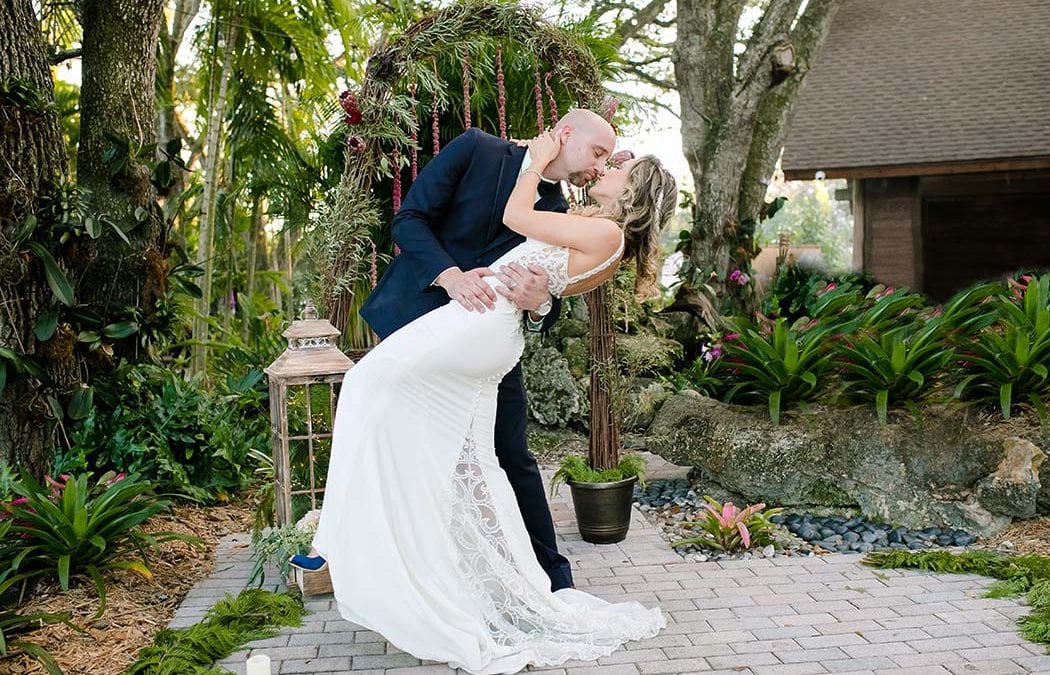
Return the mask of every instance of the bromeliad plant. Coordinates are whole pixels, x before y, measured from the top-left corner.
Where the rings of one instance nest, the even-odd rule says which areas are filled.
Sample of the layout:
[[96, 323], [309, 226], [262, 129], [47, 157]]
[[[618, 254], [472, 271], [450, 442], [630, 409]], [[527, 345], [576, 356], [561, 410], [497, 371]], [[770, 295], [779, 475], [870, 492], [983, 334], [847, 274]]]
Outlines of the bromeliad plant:
[[983, 284], [957, 294], [941, 309], [922, 315], [896, 328], [886, 328], [904, 310], [916, 307], [913, 294], [896, 291], [878, 299], [872, 307], [859, 316], [852, 327], [854, 331], [838, 344], [837, 351], [842, 368], [841, 376], [847, 396], [855, 400], [874, 403], [880, 422], [886, 425], [890, 404], [920, 399], [931, 391], [937, 378], [945, 372], [954, 355], [950, 338], [959, 335], [970, 335], [994, 321], [994, 317], [983, 304], [984, 300], [1001, 292], [997, 284]]
[[702, 528], [704, 534], [696, 537], [679, 540], [672, 543], [673, 547], [696, 545], [728, 552], [733, 552], [766, 545], [772, 542], [772, 531], [776, 525], [769, 519], [783, 512], [784, 508], [774, 508], [766, 509], [763, 502], [740, 509], [731, 502], [721, 503], [706, 494], [703, 517], [697, 521], [685, 521], [683, 525]]
[[1, 506], [10, 524], [9, 536], [19, 539], [19, 550], [11, 565], [12, 574], [27, 579], [39, 575], [57, 578], [62, 590], [68, 589], [72, 578], [83, 573], [92, 578], [100, 599], [99, 616], [105, 610], [106, 594], [102, 572], [111, 569], [128, 570], [149, 578], [151, 574], [146, 553], [163, 542], [174, 540], [196, 543], [197, 539], [171, 532], [147, 533], [140, 528], [144, 522], [168, 508], [170, 502], [155, 495], [152, 483], [141, 481], [137, 475], [126, 476], [109, 473], [92, 482], [90, 474], [49, 480], [45, 486], [24, 473], [12, 490], [20, 497]]
[[834, 332], [841, 331], [841, 327], [802, 318], [790, 326], [785, 318], [779, 318], [769, 327], [768, 323], [758, 324], [743, 318], [739, 323], [740, 332], [733, 340], [727, 338], [723, 343], [730, 360], [724, 366], [737, 371], [734, 384], [726, 395], [726, 401], [730, 402], [738, 393], [751, 398], [765, 399], [772, 422], [778, 425], [782, 406], [789, 402], [811, 400], [820, 393], [824, 378], [830, 366], [828, 337]]
[[1024, 397], [1037, 402], [1050, 391], [1050, 288], [1050, 274], [1038, 278], [1028, 277], [1026, 286], [1018, 290], [1019, 297], [999, 296], [995, 305], [997, 323], [979, 332], [970, 343], [962, 347], [962, 366], [967, 374], [956, 387], [956, 396], [997, 401], [1004, 417], [1009, 419], [1014, 401]]
[[23, 653], [34, 659], [51, 675], [61, 675], [61, 671], [51, 654], [37, 644], [24, 639], [23, 635], [44, 625], [63, 622], [76, 630], [80, 630], [69, 622], [69, 613], [43, 613], [21, 614], [14, 608], [18, 602], [20, 582], [27, 577], [26, 573], [16, 574], [13, 568], [13, 561], [19, 556], [22, 549], [21, 539], [9, 533], [13, 523], [9, 520], [0, 520], [0, 658], [19, 653]]

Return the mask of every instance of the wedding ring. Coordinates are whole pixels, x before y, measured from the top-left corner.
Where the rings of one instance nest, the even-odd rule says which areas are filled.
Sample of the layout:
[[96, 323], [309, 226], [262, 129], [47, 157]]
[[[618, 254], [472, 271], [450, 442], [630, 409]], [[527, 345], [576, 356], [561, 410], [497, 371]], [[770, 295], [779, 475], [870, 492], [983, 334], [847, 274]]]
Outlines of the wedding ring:
[[516, 283], [512, 281], [508, 281], [505, 285], [506, 285], [508, 289], [512, 290], [516, 287]]

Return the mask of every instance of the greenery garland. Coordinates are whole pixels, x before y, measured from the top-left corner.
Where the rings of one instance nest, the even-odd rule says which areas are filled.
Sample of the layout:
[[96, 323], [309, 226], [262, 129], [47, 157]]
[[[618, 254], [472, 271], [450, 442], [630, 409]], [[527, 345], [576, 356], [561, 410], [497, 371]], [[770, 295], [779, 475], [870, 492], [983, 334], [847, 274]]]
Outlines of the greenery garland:
[[126, 675], [221, 675], [227, 671], [212, 667], [212, 663], [228, 656], [244, 644], [276, 635], [279, 627], [300, 625], [303, 609], [298, 598], [285, 593], [275, 593], [258, 589], [246, 589], [234, 597], [228, 594], [208, 611], [204, 621], [185, 628], [164, 630], [156, 634], [153, 644], [143, 649], [134, 663], [125, 671]]

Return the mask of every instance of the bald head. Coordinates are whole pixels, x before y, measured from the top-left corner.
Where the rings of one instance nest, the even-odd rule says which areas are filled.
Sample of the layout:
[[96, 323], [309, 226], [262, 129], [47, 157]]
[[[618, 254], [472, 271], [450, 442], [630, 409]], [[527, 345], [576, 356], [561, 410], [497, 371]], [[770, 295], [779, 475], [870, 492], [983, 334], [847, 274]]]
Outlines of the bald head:
[[596, 113], [587, 109], [577, 108], [567, 112], [556, 124], [554, 128], [556, 131], [566, 126], [580, 131], [584, 131], [598, 135], [604, 134], [610, 142], [615, 143], [615, 133], [612, 127], [606, 120]]
[[616, 137], [612, 126], [600, 116], [592, 111], [584, 109], [573, 109], [560, 119], [554, 128], [554, 133], [561, 138], [561, 150], [557, 158], [550, 165], [551, 177], [569, 181], [573, 185], [582, 186], [598, 178], [604, 170], [605, 166], [615, 147]]

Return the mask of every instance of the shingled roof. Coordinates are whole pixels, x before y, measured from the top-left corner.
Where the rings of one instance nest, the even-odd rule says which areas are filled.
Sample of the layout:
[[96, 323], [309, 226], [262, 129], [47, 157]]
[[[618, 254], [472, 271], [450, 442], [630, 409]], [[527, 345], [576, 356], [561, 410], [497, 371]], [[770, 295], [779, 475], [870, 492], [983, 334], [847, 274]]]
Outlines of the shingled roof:
[[803, 84], [781, 164], [788, 179], [812, 178], [816, 171], [824, 171], [828, 177], [882, 175], [916, 175], [962, 171], [1050, 167], [1050, 0], [846, 0], [835, 18], [826, 43]]

